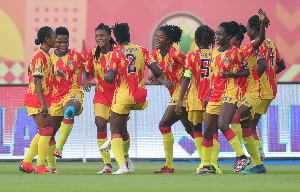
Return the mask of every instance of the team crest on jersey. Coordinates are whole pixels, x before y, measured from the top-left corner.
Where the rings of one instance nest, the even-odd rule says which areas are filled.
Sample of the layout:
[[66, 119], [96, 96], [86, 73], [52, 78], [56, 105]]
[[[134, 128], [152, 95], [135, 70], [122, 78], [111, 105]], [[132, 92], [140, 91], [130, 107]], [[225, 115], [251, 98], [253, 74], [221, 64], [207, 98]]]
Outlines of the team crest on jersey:
[[242, 61], [242, 68], [247, 68], [248, 66], [247, 62], [244, 58]]
[[73, 60], [68, 60], [68, 62], [67, 62], [70, 69], [72, 70], [74, 66], [75, 61]]
[[173, 63], [172, 62], [168, 62], [168, 66], [170, 70], [171, 69], [173, 68]]
[[232, 59], [230, 58], [232, 57], [225, 57], [224, 59], [224, 63], [225, 65], [229, 65], [230, 64]]

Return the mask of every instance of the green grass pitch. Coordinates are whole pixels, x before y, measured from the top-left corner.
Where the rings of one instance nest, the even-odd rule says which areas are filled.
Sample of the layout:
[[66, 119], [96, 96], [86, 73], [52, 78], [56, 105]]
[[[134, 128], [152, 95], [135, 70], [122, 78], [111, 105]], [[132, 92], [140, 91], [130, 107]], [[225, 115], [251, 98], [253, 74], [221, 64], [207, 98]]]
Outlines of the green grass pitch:
[[[267, 170], [267, 174], [255, 174], [251, 175], [237, 174], [233, 173], [232, 165], [228, 164], [221, 164], [220, 167], [224, 174], [220, 175], [193, 175], [198, 165], [197, 164], [179, 163], [174, 164], [175, 170], [175, 174], [153, 174], [153, 171], [158, 169], [164, 165], [161, 163], [151, 163], [135, 162], [135, 173], [127, 175], [104, 175], [96, 174], [102, 167], [101, 163], [59, 162], [57, 167], [59, 174], [33, 174], [23, 173], [18, 170], [19, 162], [0, 162], [0, 191], [28, 191], [32, 192], [36, 191], [43, 192], [52, 191], [50, 192], [59, 191], [67, 192], [70, 191], [98, 191], [110, 192], [113, 191], [139, 191], [143, 192], [150, 191], [178, 191], [182, 192], [197, 191], [207, 192], [211, 191], [226, 192], [233, 192], [237, 191], [241, 192], [252, 191], [254, 192], [263, 191], [281, 192], [286, 191], [300, 191], [300, 165], [266, 165]], [[115, 170], [117, 167], [116, 163], [113, 163]]]

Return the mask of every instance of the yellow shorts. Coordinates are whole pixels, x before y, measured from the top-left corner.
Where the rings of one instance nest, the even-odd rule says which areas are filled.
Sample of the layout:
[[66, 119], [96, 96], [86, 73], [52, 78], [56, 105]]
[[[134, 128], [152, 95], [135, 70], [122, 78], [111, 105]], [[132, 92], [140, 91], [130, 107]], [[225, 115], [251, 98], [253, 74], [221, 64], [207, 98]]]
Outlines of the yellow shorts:
[[241, 119], [241, 121], [246, 120], [248, 119], [253, 120], [256, 110], [259, 106], [261, 102], [261, 98], [256, 96], [257, 95], [253, 95], [249, 94], [247, 95], [244, 96], [244, 97], [239, 104], [241, 104], [238, 106], [243, 105], [244, 105], [248, 107], [252, 108], [250, 112], [251, 112], [248, 116]]
[[[28, 115], [28, 116], [32, 116], [36, 114], [40, 113], [41, 109], [41, 108], [27, 107]], [[51, 114], [51, 110], [52, 109], [48, 108], [48, 114]]]
[[255, 112], [262, 115], [262, 114], [266, 114], [270, 105], [273, 100], [274, 99], [261, 99], [261, 101], [259, 105], [256, 109]]
[[[169, 105], [177, 105], [177, 104], [179, 100], [181, 88], [180, 83], [178, 87], [177, 85], [172, 95], [171, 99], [169, 103]], [[186, 93], [183, 100], [183, 102], [182, 107], [186, 107], [187, 95]]]
[[110, 115], [111, 107], [105, 105], [100, 103], [95, 103], [94, 106], [94, 112], [95, 116], [99, 116], [103, 118], [109, 122], [110, 120]]
[[223, 100], [220, 100], [216, 102], [208, 102], [208, 104], [206, 108], [206, 113], [219, 115], [220, 113], [221, 107], [223, 103], [229, 103], [234, 104], [238, 102], [239, 101], [235, 98], [230, 96], [225, 96], [224, 95]]
[[145, 101], [147, 102], [136, 104], [112, 104], [111, 108], [111, 112], [112, 111], [119, 114], [129, 114], [131, 110], [143, 110], [147, 107], [148, 103], [148, 101]]
[[51, 111], [51, 116], [64, 116], [64, 106], [69, 100], [74, 99], [75, 99], [81, 103], [81, 108], [77, 114], [75, 115], [78, 116], [82, 113], [83, 109], [83, 104], [82, 106], [83, 100], [83, 93], [81, 92], [76, 92], [74, 93], [70, 93], [64, 96], [61, 101], [54, 103], [52, 103], [50, 107]]
[[205, 110], [192, 110], [194, 111], [189, 111], [188, 114], [188, 120], [194, 124], [192, 125], [198, 125], [199, 123], [203, 123], [205, 116]]

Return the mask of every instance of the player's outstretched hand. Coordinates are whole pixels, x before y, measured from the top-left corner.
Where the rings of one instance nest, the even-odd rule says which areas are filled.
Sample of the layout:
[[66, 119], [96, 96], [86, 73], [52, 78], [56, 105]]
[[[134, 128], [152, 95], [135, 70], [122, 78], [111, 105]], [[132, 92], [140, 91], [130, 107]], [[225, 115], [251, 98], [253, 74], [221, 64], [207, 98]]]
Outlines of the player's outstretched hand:
[[227, 72], [221, 72], [222, 77], [224, 78], [228, 78], [232, 77], [232, 75], [233, 73], [226, 69], [224, 70]]
[[57, 70], [55, 70], [54, 73], [55, 76], [59, 76], [64, 78], [64, 82], [66, 82], [66, 76], [64, 72], [59, 69]]
[[91, 88], [91, 84], [90, 81], [83, 79], [83, 82], [82, 87], [85, 92], [90, 92]]
[[41, 108], [40, 114], [44, 117], [46, 117], [48, 114], [48, 107], [46, 105], [42, 105]]
[[151, 85], [158, 83], [157, 82], [157, 80], [153, 74], [151, 74], [150, 76], [149, 74], [148, 80]]
[[184, 101], [180, 100], [179, 100], [175, 108], [175, 111], [176, 115], [181, 115], [182, 113], [182, 102]]

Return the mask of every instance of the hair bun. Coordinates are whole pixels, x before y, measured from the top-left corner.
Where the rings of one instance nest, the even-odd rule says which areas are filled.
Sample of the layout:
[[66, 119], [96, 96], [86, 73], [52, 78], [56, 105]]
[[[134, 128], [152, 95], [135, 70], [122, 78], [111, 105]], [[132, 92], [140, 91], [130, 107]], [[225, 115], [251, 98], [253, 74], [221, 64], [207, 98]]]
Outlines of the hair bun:
[[35, 44], [38, 45], [40, 44], [40, 41], [37, 39], [35, 39]]

